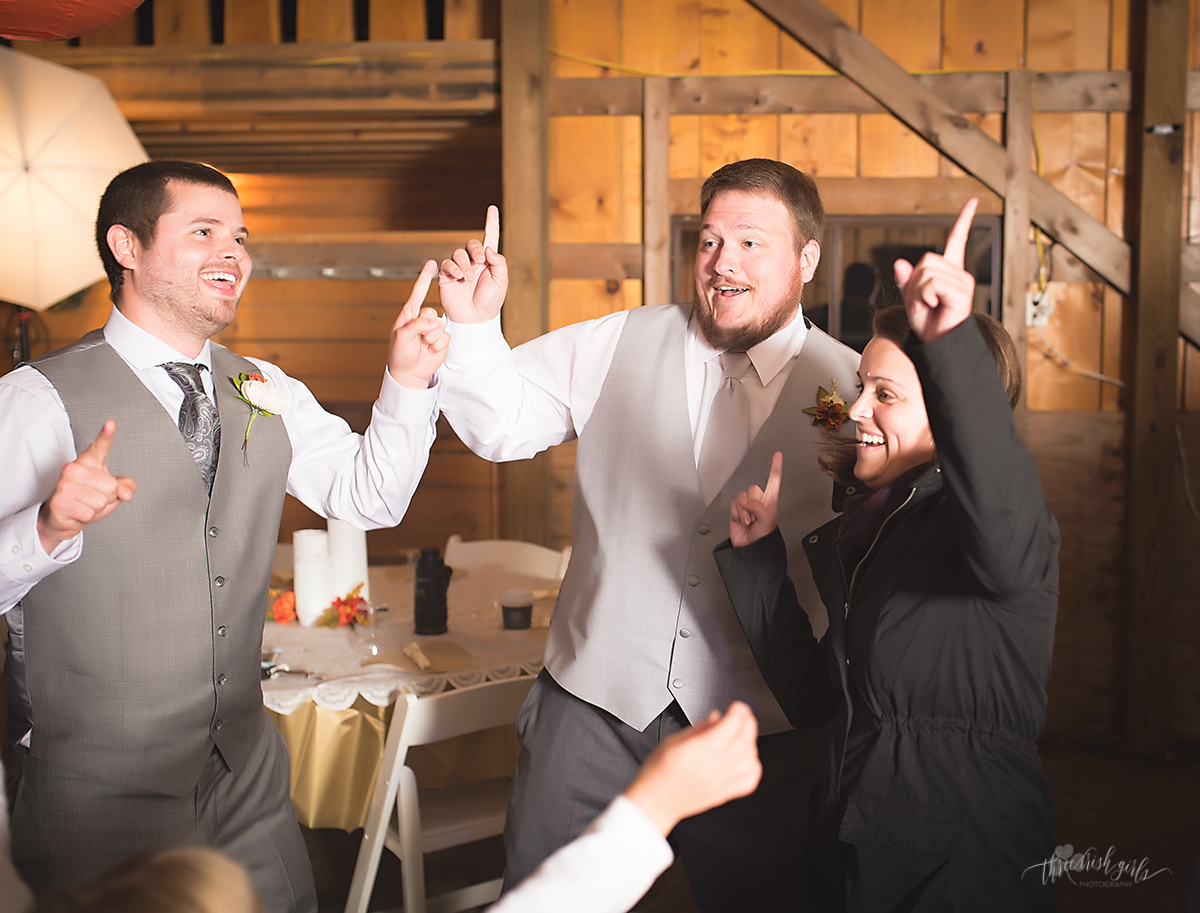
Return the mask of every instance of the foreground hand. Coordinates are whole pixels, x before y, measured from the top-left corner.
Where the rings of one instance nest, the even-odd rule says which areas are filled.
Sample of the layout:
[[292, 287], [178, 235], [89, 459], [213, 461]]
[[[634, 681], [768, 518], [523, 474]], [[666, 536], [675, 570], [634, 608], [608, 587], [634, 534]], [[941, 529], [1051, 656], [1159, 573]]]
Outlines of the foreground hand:
[[648, 758], [624, 795], [641, 809], [665, 837], [678, 821], [752, 792], [760, 780], [762, 769], [756, 746], [757, 723], [753, 713], [746, 704], [734, 701], [723, 717], [714, 709], [705, 720], [664, 740]]
[[399, 314], [392, 329], [388, 366], [388, 371], [397, 383], [415, 389], [426, 389], [433, 375], [444, 362], [449, 342], [449, 336], [435, 309], [420, 307], [438, 269], [436, 261], [430, 260], [425, 263], [409, 297]]
[[37, 527], [43, 548], [48, 555], [61, 543], [75, 537], [87, 525], [103, 519], [113, 512], [121, 502], [131, 500], [138, 486], [131, 478], [113, 476], [105, 465], [115, 436], [116, 422], [108, 420], [97, 437], [74, 461], [65, 465], [51, 498], [41, 506], [38, 516]]
[[498, 207], [488, 206], [483, 242], [473, 239], [467, 242], [466, 248], [456, 250], [451, 258], [443, 261], [439, 275], [439, 287], [442, 306], [448, 318], [457, 323], [466, 324], [487, 322], [499, 314], [508, 286], [507, 262], [498, 252], [500, 225]]
[[778, 525], [778, 501], [782, 472], [782, 452], [776, 452], [773, 457], [772, 464], [765, 490], [753, 485], [747, 492], [740, 493], [731, 504], [730, 538], [734, 547], [741, 547], [757, 541], [772, 532]]
[[972, 313], [975, 279], [963, 268], [965, 248], [978, 201], [973, 197], [965, 204], [948, 236], [944, 254], [926, 253], [915, 267], [904, 260], [897, 260], [894, 265], [895, 280], [905, 302], [912, 331], [922, 343], [928, 343], [940, 338], [963, 322]]

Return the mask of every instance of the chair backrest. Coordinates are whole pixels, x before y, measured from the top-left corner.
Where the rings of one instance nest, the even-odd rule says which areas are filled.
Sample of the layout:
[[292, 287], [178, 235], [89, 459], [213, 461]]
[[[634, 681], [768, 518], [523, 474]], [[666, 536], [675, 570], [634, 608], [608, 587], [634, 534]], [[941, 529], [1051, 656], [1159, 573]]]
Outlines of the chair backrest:
[[[404, 712], [398, 757], [402, 762], [409, 747], [427, 744], [494, 727], [514, 723], [521, 706], [535, 679], [531, 676], [476, 685], [419, 698], [410, 694], [402, 695], [395, 712]], [[393, 727], [399, 722], [393, 719]]]
[[533, 543], [517, 540], [486, 540], [464, 541], [458, 534], [449, 537], [444, 550], [444, 561], [448, 566], [465, 568], [489, 566], [499, 566], [511, 571], [549, 579], [561, 580], [565, 572], [570, 546], [562, 552]]

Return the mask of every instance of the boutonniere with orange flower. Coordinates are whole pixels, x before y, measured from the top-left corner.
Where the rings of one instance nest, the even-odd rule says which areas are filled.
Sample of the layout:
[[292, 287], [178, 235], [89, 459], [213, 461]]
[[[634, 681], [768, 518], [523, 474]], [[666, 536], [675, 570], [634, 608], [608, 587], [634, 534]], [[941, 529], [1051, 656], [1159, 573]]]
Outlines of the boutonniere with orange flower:
[[818, 386], [817, 401], [816, 405], [802, 410], [803, 413], [814, 416], [813, 425], [837, 432], [848, 417], [848, 408], [846, 402], [837, 392], [837, 382], [834, 378], [831, 382], [832, 390], [827, 390], [822, 386]]
[[287, 404], [283, 394], [261, 373], [247, 373], [243, 372], [229, 378], [237, 391], [238, 398], [250, 406], [251, 412], [248, 422], [242, 447], [245, 465], [248, 465], [247, 447], [251, 429], [257, 417], [278, 415], [287, 410]]

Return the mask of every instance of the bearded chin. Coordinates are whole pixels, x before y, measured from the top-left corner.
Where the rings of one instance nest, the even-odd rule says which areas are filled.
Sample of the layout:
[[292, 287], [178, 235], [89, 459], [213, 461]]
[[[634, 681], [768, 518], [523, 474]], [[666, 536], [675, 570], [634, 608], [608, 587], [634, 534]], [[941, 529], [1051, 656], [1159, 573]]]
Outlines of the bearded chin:
[[716, 350], [744, 352], [764, 341], [784, 327], [797, 315], [804, 282], [799, 282], [782, 300], [778, 301], [765, 313], [760, 313], [754, 322], [734, 327], [722, 327], [717, 325], [714, 314], [698, 287], [693, 289], [693, 313], [703, 336]]

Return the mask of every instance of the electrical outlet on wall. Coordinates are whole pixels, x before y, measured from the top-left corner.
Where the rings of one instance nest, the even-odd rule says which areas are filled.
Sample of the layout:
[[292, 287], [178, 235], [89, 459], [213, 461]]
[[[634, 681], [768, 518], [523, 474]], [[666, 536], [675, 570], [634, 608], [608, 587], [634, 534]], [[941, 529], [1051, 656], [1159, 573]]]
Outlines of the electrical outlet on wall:
[[1037, 292], [1026, 292], [1025, 323], [1027, 327], [1044, 327], [1048, 325], [1050, 315], [1054, 312], [1054, 300], [1049, 294], [1049, 289]]

